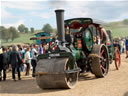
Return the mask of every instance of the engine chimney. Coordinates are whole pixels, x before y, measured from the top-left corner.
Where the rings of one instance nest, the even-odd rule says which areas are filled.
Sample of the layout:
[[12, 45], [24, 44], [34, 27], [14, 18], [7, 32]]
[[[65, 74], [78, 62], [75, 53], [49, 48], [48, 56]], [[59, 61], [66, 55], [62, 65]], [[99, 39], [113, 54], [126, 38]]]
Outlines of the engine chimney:
[[59, 10], [55, 10], [56, 14], [57, 27], [58, 35], [58, 40], [62, 42], [65, 42], [65, 36], [64, 23], [64, 10], [60, 9]]

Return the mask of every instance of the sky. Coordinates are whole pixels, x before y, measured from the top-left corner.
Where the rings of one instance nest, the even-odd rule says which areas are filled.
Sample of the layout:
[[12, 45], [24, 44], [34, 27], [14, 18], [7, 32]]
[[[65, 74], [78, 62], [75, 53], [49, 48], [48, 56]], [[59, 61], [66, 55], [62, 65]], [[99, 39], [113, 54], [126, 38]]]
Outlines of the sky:
[[126, 0], [1, 0], [0, 3], [1, 8], [0, 9], [0, 26], [4, 26], [8, 28], [8, 27], [12, 26], [17, 27], [21, 24], [23, 24], [27, 27], [29, 28], [33, 27], [36, 29], [42, 29], [43, 25], [48, 23], [54, 28], [56, 28], [56, 21], [55, 12], [53, 12], [57, 9], [63, 9], [65, 10], [64, 17], [65, 19], [81, 17], [88, 17], [99, 20], [107, 22], [118, 21], [126, 19], [128, 19], [128, 1]]

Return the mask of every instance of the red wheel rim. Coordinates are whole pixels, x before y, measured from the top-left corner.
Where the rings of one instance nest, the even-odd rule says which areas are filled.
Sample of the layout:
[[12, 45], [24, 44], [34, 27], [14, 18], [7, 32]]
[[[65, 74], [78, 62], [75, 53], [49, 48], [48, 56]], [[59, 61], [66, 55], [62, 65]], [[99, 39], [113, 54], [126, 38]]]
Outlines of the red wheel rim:
[[120, 67], [121, 61], [120, 55], [120, 53], [119, 49], [116, 49], [115, 56], [115, 64], [117, 71]]
[[106, 64], [107, 64], [105, 52], [105, 49], [103, 47], [100, 52], [100, 67], [103, 73], [106, 73], [107, 72], [107, 68]]

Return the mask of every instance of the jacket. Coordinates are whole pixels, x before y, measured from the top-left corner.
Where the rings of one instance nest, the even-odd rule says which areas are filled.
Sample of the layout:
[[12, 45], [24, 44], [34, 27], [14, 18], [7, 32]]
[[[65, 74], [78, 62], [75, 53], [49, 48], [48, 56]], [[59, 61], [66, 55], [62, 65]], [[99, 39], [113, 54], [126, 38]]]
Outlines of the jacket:
[[12, 51], [10, 55], [10, 59], [9, 62], [12, 66], [12, 68], [16, 68], [20, 67], [21, 62], [22, 64], [22, 59], [19, 52], [17, 51]]
[[128, 46], [128, 39], [126, 39], [125, 45]]
[[9, 62], [8, 58], [8, 54], [6, 53], [7, 52], [3, 53], [3, 69], [7, 69], [8, 67]]
[[0, 54], [0, 69], [4, 68], [3, 67], [3, 56], [4, 55]]
[[30, 63], [31, 62], [30, 53], [28, 50], [25, 54], [24, 62], [26, 63]]

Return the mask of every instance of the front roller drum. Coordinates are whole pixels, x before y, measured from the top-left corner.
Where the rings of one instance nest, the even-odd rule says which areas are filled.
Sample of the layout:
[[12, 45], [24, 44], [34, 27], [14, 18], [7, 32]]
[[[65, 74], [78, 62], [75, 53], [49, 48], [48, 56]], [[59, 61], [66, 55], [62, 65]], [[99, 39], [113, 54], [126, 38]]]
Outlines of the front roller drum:
[[42, 59], [38, 61], [38, 64], [36, 68], [37, 72], [36, 73], [36, 80], [39, 87], [43, 89], [48, 88], [71, 88], [75, 87], [76, 84], [78, 80], [78, 74], [77, 70], [76, 72], [68, 72], [68, 70], [71, 70], [70, 63], [70, 62], [69, 58], [56, 58], [52, 59]]

